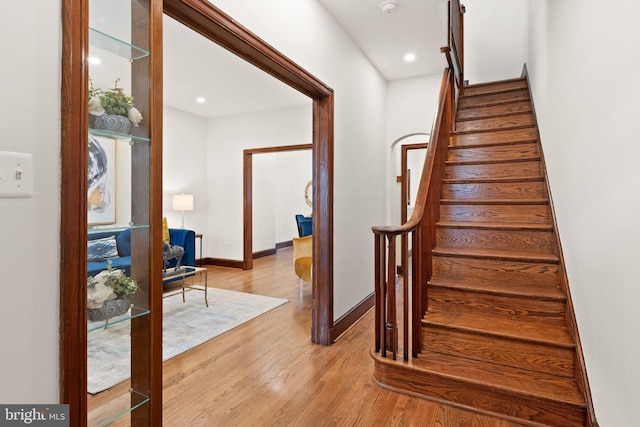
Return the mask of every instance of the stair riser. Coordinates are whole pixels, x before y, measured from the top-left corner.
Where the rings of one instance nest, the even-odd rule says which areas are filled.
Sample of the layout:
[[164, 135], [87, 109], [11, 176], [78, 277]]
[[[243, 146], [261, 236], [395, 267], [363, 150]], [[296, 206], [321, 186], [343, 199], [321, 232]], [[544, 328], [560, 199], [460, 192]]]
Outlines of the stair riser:
[[512, 340], [441, 328], [423, 324], [422, 333], [422, 345], [423, 349], [470, 359], [496, 364], [496, 369], [500, 369], [499, 365], [503, 365], [570, 378], [574, 376], [574, 364], [575, 352], [569, 349], [542, 345], [528, 342]]
[[453, 135], [450, 142], [452, 146], [464, 146], [488, 144], [504, 144], [527, 141], [537, 141], [537, 132], [535, 128], [525, 128], [516, 130], [491, 132], [472, 134]]
[[439, 227], [436, 233], [436, 246], [441, 249], [452, 248], [483, 249], [510, 250], [520, 250], [529, 251], [541, 254], [558, 255], [555, 240], [555, 235], [550, 231], [506, 230], [500, 230], [474, 229]]
[[448, 161], [455, 162], [483, 162], [481, 161], [491, 162], [517, 160], [538, 160], [540, 155], [537, 143], [531, 142], [529, 143], [486, 147], [472, 148], [466, 148], [452, 149], [448, 151]]
[[457, 278], [481, 284], [491, 285], [490, 289], [501, 289], [505, 291], [517, 291], [519, 285], [529, 285], [534, 283], [539, 286], [557, 288], [560, 283], [560, 272], [557, 264], [518, 262], [511, 262], [496, 260], [455, 257], [433, 256], [433, 281], [437, 281], [439, 277]]
[[489, 199], [529, 199], [546, 198], [546, 189], [543, 181], [532, 181], [528, 182], [483, 183], [443, 184], [443, 198], [455, 200], [491, 198]]
[[506, 178], [510, 179], [527, 178], [538, 178], [542, 176], [541, 161], [524, 161], [520, 162], [507, 163], [470, 165], [450, 165], [445, 168], [445, 179], [469, 179]]
[[440, 208], [440, 221], [447, 222], [495, 222], [507, 224], [520, 223], [549, 224], [551, 220], [548, 205], [542, 205], [447, 205], [443, 204]]
[[532, 111], [531, 107], [531, 103], [527, 101], [519, 102], [488, 107], [458, 110], [457, 116], [457, 120], [463, 121], [464, 120], [468, 120], [479, 119], [504, 115], [525, 113], [529, 113]]
[[480, 119], [467, 121], [457, 122], [456, 127], [457, 132], [493, 131], [534, 125], [534, 119], [532, 114], [520, 114], [522, 115], [517, 115], [493, 118]]
[[564, 325], [565, 315], [565, 305], [563, 301], [533, 299], [524, 297], [498, 295], [479, 292], [468, 292], [436, 286], [430, 286], [428, 292], [428, 306], [429, 310], [467, 315], [484, 316], [506, 318], [524, 322], [529, 322], [537, 324]]
[[528, 89], [527, 83], [525, 79], [515, 79], [510, 81], [499, 82], [487, 85], [478, 85], [468, 86], [464, 88], [464, 96], [474, 96], [479, 95], [496, 93], [515, 90], [522, 89]]
[[403, 366], [383, 364], [376, 362], [375, 371], [375, 377], [378, 382], [386, 385], [437, 399], [464, 405], [544, 424], [571, 427], [585, 425], [586, 411], [580, 407], [563, 404], [546, 399], [535, 398], [525, 393], [519, 394], [509, 393], [479, 384], [426, 371], [414, 371], [408, 370]]
[[473, 108], [489, 106], [511, 102], [515, 102], [529, 100], [529, 94], [527, 89], [519, 89], [518, 90], [495, 93], [489, 93], [484, 95], [472, 96], [464, 96], [459, 99], [458, 109]]

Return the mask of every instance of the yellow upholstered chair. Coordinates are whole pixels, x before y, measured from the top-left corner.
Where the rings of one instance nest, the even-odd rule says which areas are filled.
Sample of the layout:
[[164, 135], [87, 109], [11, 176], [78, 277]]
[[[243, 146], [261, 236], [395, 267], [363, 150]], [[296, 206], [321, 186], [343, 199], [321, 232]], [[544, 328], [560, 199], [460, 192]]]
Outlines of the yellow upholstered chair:
[[312, 236], [311, 235], [299, 238], [293, 238], [293, 253], [295, 274], [300, 278], [301, 282], [304, 281], [310, 283], [312, 282]]

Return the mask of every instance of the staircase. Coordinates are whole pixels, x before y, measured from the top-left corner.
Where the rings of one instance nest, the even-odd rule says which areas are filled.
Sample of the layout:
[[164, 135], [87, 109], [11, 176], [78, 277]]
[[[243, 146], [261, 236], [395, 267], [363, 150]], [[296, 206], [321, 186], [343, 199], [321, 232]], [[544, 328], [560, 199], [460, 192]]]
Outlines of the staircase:
[[587, 426], [587, 409], [576, 371], [577, 356], [576, 343], [567, 326], [568, 307], [564, 289], [559, 247], [549, 201], [541, 152], [526, 79], [516, 79], [466, 87], [459, 100], [456, 121], [456, 131], [451, 137], [445, 169], [436, 234], [436, 244], [432, 252], [433, 273], [427, 288], [427, 313], [422, 320], [422, 348], [418, 357], [406, 361], [395, 361], [375, 355], [377, 380], [387, 386], [501, 415], [508, 419], [523, 421], [526, 425]]

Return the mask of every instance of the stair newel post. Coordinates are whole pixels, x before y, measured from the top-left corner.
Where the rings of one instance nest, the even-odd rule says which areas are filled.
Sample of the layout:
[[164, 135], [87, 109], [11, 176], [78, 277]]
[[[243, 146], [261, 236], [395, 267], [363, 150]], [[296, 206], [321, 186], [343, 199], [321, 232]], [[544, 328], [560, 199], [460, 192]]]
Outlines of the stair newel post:
[[386, 343], [389, 349], [392, 353], [393, 360], [396, 360], [396, 356], [398, 347], [397, 324], [396, 303], [396, 288], [395, 284], [396, 278], [396, 239], [395, 235], [391, 234], [388, 237], [388, 252], [387, 275], [387, 317], [385, 326], [386, 334]]
[[375, 267], [374, 292], [375, 290], [375, 351], [377, 352], [381, 351], [381, 337], [384, 337], [384, 331], [380, 329], [384, 323], [382, 315], [384, 304], [384, 280], [385, 276], [384, 271], [385, 260], [384, 245], [384, 241], [380, 234], [376, 233], [374, 245]]

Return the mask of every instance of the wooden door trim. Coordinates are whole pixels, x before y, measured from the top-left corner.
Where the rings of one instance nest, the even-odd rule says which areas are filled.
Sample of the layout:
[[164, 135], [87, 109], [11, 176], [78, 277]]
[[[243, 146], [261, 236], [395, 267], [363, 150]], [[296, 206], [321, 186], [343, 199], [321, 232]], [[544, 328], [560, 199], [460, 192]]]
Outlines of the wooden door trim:
[[253, 212], [253, 195], [252, 190], [253, 164], [252, 162], [254, 154], [260, 154], [308, 150], [313, 150], [313, 144], [300, 144], [302, 145], [281, 146], [247, 149], [243, 150], [243, 260], [242, 265], [243, 270], [249, 270], [253, 268], [253, 247], [252, 234]]
[[[87, 425], [87, 188], [88, 148], [87, 142], [88, 120], [88, 68], [86, 57], [89, 47], [89, 8], [87, 0], [63, 0], [62, 5], [61, 111], [60, 254], [60, 298], [59, 302], [60, 322], [59, 360], [60, 370], [60, 403], [69, 404], [69, 425], [74, 427]], [[150, 259], [142, 262], [150, 271], [145, 288], [151, 292], [149, 303], [153, 314], [131, 321], [132, 327], [139, 330], [132, 339], [132, 353], [135, 358], [142, 357], [144, 366], [136, 370], [137, 361], [132, 361], [131, 380], [152, 397], [150, 402], [132, 411], [131, 425], [162, 425], [162, 297], [157, 285], [161, 280], [161, 244], [161, 231], [153, 224], [160, 224], [162, 201], [161, 175], [162, 157], [161, 125], [162, 93], [151, 89], [146, 106], [144, 101], [139, 106], [147, 118], [145, 123], [151, 123], [149, 133], [153, 142], [152, 155], [142, 154], [144, 172], [149, 172], [149, 205], [143, 207], [143, 213], [148, 214], [151, 228], [148, 240]], [[145, 88], [162, 86], [162, 0], [151, 0], [142, 2], [132, 2], [132, 27], [144, 31], [144, 37], [132, 30], [132, 38], [143, 37], [136, 43], [153, 53], [148, 60], [148, 75], [141, 80]], [[138, 155], [132, 152], [132, 159]]]
[[[414, 143], [401, 145], [401, 174], [400, 178], [401, 186], [401, 204], [400, 223], [402, 224], [406, 223], [408, 219], [407, 216], [408, 210], [407, 208], [408, 198], [407, 194], [409, 190], [408, 161], [408, 150], [425, 149], [428, 147], [428, 143]], [[408, 261], [407, 257], [408, 253], [408, 240], [407, 235], [401, 235], [401, 243], [402, 251], [400, 267], [398, 273], [404, 275]], [[419, 180], [421, 177], [415, 177]]]
[[334, 93], [331, 88], [268, 44], [206, 0], [164, 0], [164, 13], [271, 75], [286, 84], [313, 99], [313, 204], [314, 208], [313, 221], [313, 255], [314, 259], [312, 313], [312, 342], [327, 345], [331, 344], [330, 331], [333, 326], [333, 195]]

